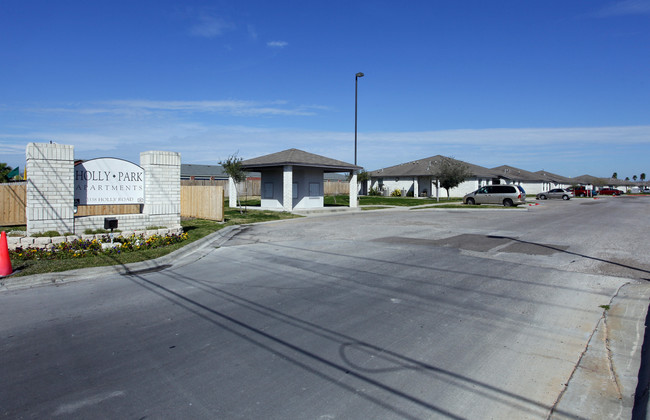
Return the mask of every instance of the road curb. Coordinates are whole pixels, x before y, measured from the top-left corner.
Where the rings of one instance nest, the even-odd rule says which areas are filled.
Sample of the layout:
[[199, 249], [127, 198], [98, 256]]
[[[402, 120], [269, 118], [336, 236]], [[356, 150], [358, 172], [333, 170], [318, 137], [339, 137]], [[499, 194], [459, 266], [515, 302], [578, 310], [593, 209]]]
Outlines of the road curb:
[[[645, 284], [639, 281], [625, 284], [612, 299], [608, 308], [604, 308], [604, 314], [583, 356], [567, 386], [550, 419], [566, 418], [564, 413], [575, 413], [577, 418], [602, 418], [605, 413], [609, 413], [610, 418], [632, 418], [641, 364], [641, 354], [644, 341], [645, 322], [648, 311], [650, 292]], [[635, 336], [634, 340], [628, 339]]]
[[189, 263], [188, 257], [194, 257], [191, 261], [201, 258], [208, 252], [224, 243], [241, 230], [240, 224], [227, 227], [189, 244], [171, 253], [156, 259], [128, 264], [85, 268], [60, 272], [39, 274], [17, 277], [8, 276], [0, 279], [0, 292], [5, 291], [17, 290], [48, 285], [55, 285], [68, 283], [92, 277], [94, 278], [113, 274], [126, 275], [135, 274], [139, 272], [156, 270], [176, 265], [180, 262]]

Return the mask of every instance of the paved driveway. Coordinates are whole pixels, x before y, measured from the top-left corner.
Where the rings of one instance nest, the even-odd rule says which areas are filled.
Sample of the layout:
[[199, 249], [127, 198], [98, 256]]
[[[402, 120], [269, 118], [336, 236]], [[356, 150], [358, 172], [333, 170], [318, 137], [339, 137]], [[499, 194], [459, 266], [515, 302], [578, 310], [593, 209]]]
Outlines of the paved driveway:
[[648, 216], [648, 202], [619, 199], [575, 200], [513, 210], [446, 211], [442, 210], [371, 211], [242, 227], [230, 240], [177, 257], [162, 271], [122, 276], [111, 274], [59, 286], [5, 292], [0, 295], [1, 373], [0, 405], [5, 416], [24, 417], [352, 419], [357, 418], [626, 418], [631, 416], [648, 300], [649, 261], [644, 254], [630, 252], [645, 241], [632, 218]]

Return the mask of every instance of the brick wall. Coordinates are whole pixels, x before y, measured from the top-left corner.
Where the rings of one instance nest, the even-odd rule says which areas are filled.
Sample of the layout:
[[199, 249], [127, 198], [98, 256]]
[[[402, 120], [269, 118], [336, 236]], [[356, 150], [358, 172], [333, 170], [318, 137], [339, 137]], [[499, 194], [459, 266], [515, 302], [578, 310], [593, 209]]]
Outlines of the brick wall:
[[27, 232], [36, 232], [57, 231], [61, 233], [74, 233], [74, 166], [73, 147], [69, 145], [29, 143], [26, 150], [26, 164], [27, 182], [26, 205]]

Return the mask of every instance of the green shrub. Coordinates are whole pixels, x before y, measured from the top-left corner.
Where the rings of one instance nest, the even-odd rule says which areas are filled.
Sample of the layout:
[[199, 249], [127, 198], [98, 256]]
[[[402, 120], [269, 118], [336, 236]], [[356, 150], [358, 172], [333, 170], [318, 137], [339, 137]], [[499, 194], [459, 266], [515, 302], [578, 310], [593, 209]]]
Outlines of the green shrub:
[[[110, 231], [105, 229], [85, 229], [84, 232], [84, 234], [90, 235], [99, 234], [105, 234], [110, 233]], [[122, 231], [118, 229], [116, 229], [112, 232], [116, 233], [120, 233]]]
[[62, 236], [59, 232], [55, 231], [47, 231], [45, 232], [39, 233], [35, 233], [30, 236], [34, 237], [53, 237]]

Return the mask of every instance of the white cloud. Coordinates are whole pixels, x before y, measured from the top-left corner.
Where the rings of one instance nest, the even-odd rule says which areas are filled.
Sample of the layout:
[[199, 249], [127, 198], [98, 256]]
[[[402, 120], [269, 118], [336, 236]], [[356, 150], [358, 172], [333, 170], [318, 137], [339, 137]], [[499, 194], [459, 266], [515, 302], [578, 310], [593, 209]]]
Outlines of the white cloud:
[[250, 38], [250, 39], [255, 40], [257, 40], [258, 36], [257, 32], [254, 25], [250, 24], [248, 24], [247, 27], [247, 31]]
[[374, 141], [383, 141], [390, 142], [395, 138], [400, 138], [401, 142], [420, 144], [424, 142], [448, 144], [460, 144], [468, 146], [482, 146], [486, 144], [498, 144], [512, 146], [518, 146], [532, 144], [543, 146], [551, 146], [574, 142], [586, 142], [590, 144], [609, 145], [614, 146], [622, 143], [629, 144], [647, 144], [650, 133], [650, 126], [626, 126], [624, 127], [580, 127], [558, 128], [517, 128], [465, 129], [402, 133], [384, 133], [370, 134]]
[[36, 113], [96, 115], [107, 114], [140, 117], [166, 112], [197, 113], [218, 113], [236, 116], [308, 116], [315, 115], [315, 111], [328, 109], [327, 107], [318, 105], [303, 105], [291, 107], [287, 101], [280, 100], [263, 102], [238, 100], [202, 101], [163, 101], [141, 100], [117, 100], [108, 102], [41, 108], [32, 107], [25, 110]]
[[594, 15], [601, 18], [618, 16], [631, 15], [650, 14], [650, 0], [623, 0], [604, 7], [595, 13]]
[[271, 42], [267, 42], [267, 46], [271, 47], [272, 48], [284, 48], [288, 46], [288, 42], [282, 41], [269, 41]]
[[202, 13], [198, 18], [198, 22], [190, 28], [190, 34], [194, 36], [209, 38], [213, 38], [221, 35], [225, 32], [234, 29], [235, 25], [221, 18]]
[[[73, 145], [79, 158], [111, 156], [138, 162], [140, 152], [150, 150], [165, 150], [181, 152], [183, 163], [213, 164], [238, 151], [243, 158], [250, 158], [294, 147], [348, 162], [354, 161], [354, 133], [340, 130], [275, 128], [271, 119], [253, 119], [251, 123], [238, 116], [301, 116], [319, 110], [318, 106], [291, 106], [283, 101], [260, 102], [235, 100], [213, 101], [173, 101], [123, 100], [99, 103], [58, 106], [41, 110], [38, 118], [34, 118], [34, 109], [20, 112], [24, 116], [9, 129], [6, 125], [0, 135], [0, 153], [3, 161], [12, 166], [24, 166], [26, 143], [52, 141]], [[646, 157], [650, 152], [650, 125], [642, 126], [542, 128], [501, 128], [398, 132], [358, 132], [358, 163], [371, 170], [441, 154], [483, 166], [492, 167], [507, 164], [529, 170], [545, 170], [568, 176], [575, 176], [587, 173], [599, 176], [608, 176], [613, 172], [636, 174], [649, 171]]]

